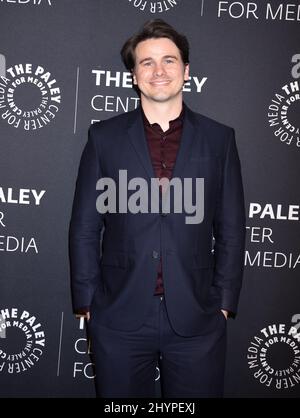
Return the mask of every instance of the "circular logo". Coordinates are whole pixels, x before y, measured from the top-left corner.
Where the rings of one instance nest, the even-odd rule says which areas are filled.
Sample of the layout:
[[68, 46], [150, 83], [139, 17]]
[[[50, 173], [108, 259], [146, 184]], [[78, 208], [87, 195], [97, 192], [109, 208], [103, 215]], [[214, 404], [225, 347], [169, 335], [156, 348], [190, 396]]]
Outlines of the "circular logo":
[[135, 8], [141, 11], [149, 12], [153, 14], [158, 13], [169, 12], [167, 11], [171, 10], [181, 2], [181, 0], [162, 0], [164, 1], [158, 0], [128, 0], [129, 4], [133, 6]]
[[35, 130], [42, 128], [49, 124], [56, 116], [61, 102], [61, 91], [51, 73], [41, 66], [26, 63], [15, 65], [7, 69], [5, 75], [0, 76], [0, 114], [2, 119], [15, 128], [21, 128], [26, 131]]
[[300, 89], [299, 82], [295, 80], [281, 87], [281, 92], [275, 94], [268, 108], [268, 121], [270, 126], [273, 130], [274, 136], [287, 145], [295, 145], [296, 147], [300, 147], [300, 128], [299, 124], [300, 102]]
[[288, 327], [284, 324], [272, 324], [260, 330], [259, 335], [253, 338], [248, 348], [247, 356], [248, 366], [257, 382], [266, 386], [275, 388], [279, 390], [290, 389], [300, 383], [300, 351], [299, 347], [300, 337], [296, 327]]
[[32, 315], [27, 311], [19, 311], [18, 308], [5, 309], [0, 309], [0, 372], [6, 372], [10, 374], [25, 372], [32, 368], [40, 359], [43, 353], [45, 346], [45, 334], [40, 323], [38, 321], [36, 317]]

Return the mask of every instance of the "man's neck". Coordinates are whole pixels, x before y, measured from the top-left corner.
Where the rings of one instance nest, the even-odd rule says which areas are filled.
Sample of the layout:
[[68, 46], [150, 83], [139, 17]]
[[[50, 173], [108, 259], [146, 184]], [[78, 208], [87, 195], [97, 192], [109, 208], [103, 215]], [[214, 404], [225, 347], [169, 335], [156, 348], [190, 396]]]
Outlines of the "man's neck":
[[142, 99], [141, 104], [145, 115], [150, 124], [157, 123], [160, 125], [163, 131], [167, 131], [169, 128], [169, 121], [176, 119], [180, 114], [182, 110], [182, 100], [175, 103], [159, 103], [151, 102], [151, 104]]

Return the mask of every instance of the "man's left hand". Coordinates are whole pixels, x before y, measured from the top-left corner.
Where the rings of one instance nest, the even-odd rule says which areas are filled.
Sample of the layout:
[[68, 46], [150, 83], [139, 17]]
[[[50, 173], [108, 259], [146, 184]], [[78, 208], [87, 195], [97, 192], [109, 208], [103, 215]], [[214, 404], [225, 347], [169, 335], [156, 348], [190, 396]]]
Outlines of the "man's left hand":
[[221, 311], [225, 317], [227, 321], [228, 317], [228, 311], [226, 310], [221, 309]]

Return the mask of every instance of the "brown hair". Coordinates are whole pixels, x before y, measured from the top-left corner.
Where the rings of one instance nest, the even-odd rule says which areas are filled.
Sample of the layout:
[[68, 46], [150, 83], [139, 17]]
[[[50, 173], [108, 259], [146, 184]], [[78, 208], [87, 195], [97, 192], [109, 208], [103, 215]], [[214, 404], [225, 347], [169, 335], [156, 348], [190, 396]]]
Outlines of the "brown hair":
[[132, 36], [126, 41], [121, 50], [121, 56], [126, 68], [131, 71], [135, 66], [135, 49], [139, 43], [148, 39], [167, 38], [174, 42], [180, 52], [182, 60], [184, 64], [189, 64], [189, 43], [186, 37], [178, 32], [170, 25], [161, 19], [154, 19], [146, 22], [140, 30], [140, 31]]

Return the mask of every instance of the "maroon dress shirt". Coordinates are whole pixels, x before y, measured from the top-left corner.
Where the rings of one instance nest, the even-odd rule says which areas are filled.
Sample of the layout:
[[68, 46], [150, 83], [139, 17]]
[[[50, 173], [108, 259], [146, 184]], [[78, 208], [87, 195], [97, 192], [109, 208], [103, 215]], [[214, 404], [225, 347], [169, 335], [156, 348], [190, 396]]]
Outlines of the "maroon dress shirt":
[[[170, 180], [171, 178], [176, 159], [182, 133], [184, 108], [183, 107], [182, 113], [176, 119], [169, 122], [169, 129], [164, 132], [158, 123], [150, 124], [143, 112], [144, 127], [150, 155], [155, 175], [158, 178], [166, 177]], [[156, 295], [160, 295], [164, 293], [162, 271], [162, 261], [160, 256], [160, 259], [157, 275], [156, 286], [154, 293]]]

